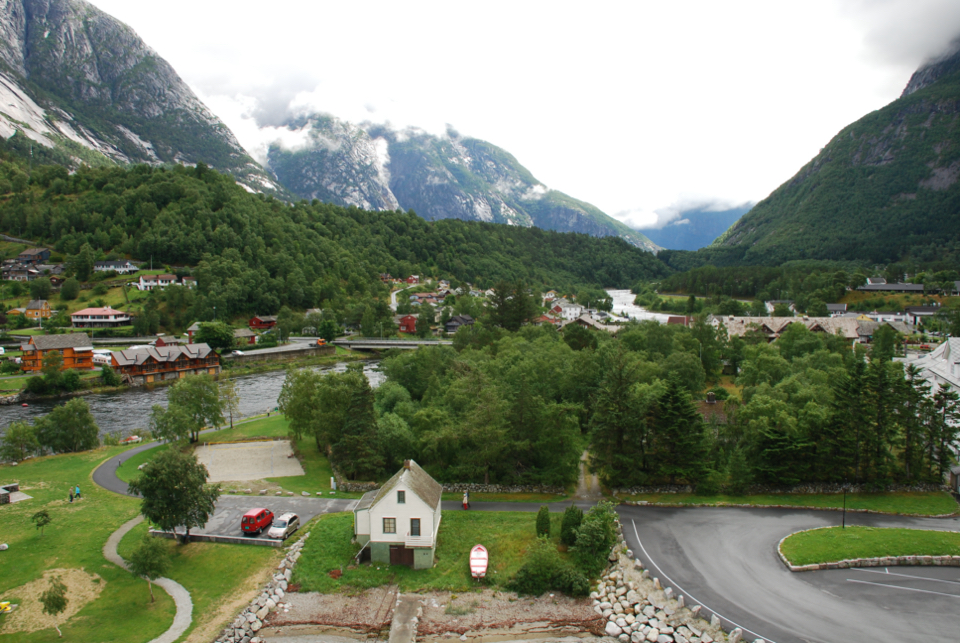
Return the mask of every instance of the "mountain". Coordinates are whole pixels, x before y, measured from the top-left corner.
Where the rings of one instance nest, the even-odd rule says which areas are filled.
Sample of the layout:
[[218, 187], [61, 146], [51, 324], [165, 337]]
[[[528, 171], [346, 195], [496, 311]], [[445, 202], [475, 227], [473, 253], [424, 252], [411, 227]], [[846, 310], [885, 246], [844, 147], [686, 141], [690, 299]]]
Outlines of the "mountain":
[[[883, 263], [909, 258], [922, 262], [960, 261], [960, 55], [959, 51], [917, 69], [899, 99], [845, 127], [799, 172], [746, 214], [709, 248], [699, 252], [696, 263], [777, 265], [795, 259], [848, 260]], [[670, 264], [689, 266], [689, 256]]]
[[653, 253], [660, 249], [647, 238], [589, 204], [544, 186], [507, 151], [484, 141], [462, 136], [450, 128], [445, 136], [436, 136], [415, 128], [399, 131], [380, 125], [355, 125], [325, 114], [314, 114], [287, 121], [286, 128], [301, 135], [301, 144], [289, 148], [274, 144], [268, 151], [268, 166], [287, 189], [298, 197], [375, 210], [411, 209], [427, 220], [455, 218], [588, 234], [596, 237], [616, 236]]
[[26, 139], [40, 151], [68, 166], [122, 163], [201, 163], [232, 174], [250, 190], [277, 192], [273, 178], [248, 156], [229, 129], [201, 103], [168, 63], [142, 41], [132, 29], [82, 0], [0, 0], [0, 136]]
[[681, 212], [677, 218], [660, 228], [652, 229], [641, 229], [641, 232], [653, 242], [665, 249], [693, 251], [708, 246], [740, 218], [750, 210], [753, 205], [746, 205], [717, 212], [700, 208], [691, 209]]

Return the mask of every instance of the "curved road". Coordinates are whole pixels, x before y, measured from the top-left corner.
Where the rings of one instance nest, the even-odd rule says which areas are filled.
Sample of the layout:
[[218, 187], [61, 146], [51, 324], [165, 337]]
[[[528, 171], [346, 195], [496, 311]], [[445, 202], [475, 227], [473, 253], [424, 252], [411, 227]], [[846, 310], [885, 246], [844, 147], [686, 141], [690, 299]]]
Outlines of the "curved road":
[[[748, 639], [762, 638], [775, 643], [798, 643], [850, 641], [886, 641], [959, 640], [960, 634], [956, 612], [960, 605], [960, 567], [909, 567], [869, 568], [792, 573], [780, 561], [776, 548], [781, 538], [799, 530], [840, 524], [841, 514], [832, 511], [718, 508], [670, 508], [622, 506], [618, 508], [629, 548], [661, 582], [687, 597], [688, 604], [699, 603], [722, 618], [726, 630], [733, 623], [745, 629]], [[847, 525], [945, 530], [960, 530], [960, 519], [913, 518], [847, 513]]]

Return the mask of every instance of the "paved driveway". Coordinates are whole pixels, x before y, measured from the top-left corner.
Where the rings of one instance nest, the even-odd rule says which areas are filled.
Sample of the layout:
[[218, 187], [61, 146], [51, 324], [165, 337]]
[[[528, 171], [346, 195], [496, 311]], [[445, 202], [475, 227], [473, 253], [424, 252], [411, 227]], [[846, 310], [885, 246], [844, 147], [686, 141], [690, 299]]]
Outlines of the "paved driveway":
[[248, 496], [222, 495], [218, 501], [214, 514], [202, 529], [192, 529], [190, 533], [237, 537], [243, 535], [240, 524], [242, 516], [251, 509], [264, 507], [269, 509], [278, 516], [286, 512], [296, 513], [300, 518], [302, 525], [317, 515], [351, 510], [357, 501], [353, 499], [336, 499], [308, 498], [300, 496]]
[[[775, 551], [779, 540], [790, 533], [808, 528], [840, 524], [839, 512], [764, 509], [704, 508], [681, 509], [622, 506], [618, 508], [629, 547], [660, 580], [686, 596], [689, 603], [699, 603], [725, 621], [745, 628], [748, 640], [760, 638], [776, 643], [798, 643], [850, 641], [885, 641], [960, 640], [957, 611], [960, 606], [960, 568], [904, 567], [872, 568], [793, 573], [784, 568]], [[959, 519], [921, 519], [847, 513], [847, 524], [883, 527], [907, 527], [925, 529], [960, 530]]]

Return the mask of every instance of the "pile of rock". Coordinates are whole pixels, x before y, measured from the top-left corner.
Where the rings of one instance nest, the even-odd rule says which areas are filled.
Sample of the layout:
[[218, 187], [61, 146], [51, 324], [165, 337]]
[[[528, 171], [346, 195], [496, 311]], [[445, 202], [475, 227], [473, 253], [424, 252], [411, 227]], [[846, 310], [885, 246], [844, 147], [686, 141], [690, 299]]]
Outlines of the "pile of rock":
[[309, 531], [290, 547], [284, 559], [280, 562], [276, 571], [259, 596], [246, 608], [239, 615], [232, 624], [223, 630], [214, 643], [262, 643], [257, 633], [264, 625], [267, 617], [272, 611], [285, 608], [283, 601], [287, 588], [292, 576], [292, 571], [301, 554], [302, 547], [310, 533]]

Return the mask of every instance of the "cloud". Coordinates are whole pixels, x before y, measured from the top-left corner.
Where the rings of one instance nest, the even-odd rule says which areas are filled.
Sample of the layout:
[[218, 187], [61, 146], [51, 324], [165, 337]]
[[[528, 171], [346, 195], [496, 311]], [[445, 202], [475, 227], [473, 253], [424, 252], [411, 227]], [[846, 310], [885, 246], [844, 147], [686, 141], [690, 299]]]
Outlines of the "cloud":
[[640, 208], [617, 213], [612, 216], [617, 219], [638, 230], [660, 229], [669, 224], [681, 225], [691, 223], [688, 219], [681, 218], [686, 214], [693, 212], [713, 212], [718, 213], [736, 209], [747, 209], [755, 205], [751, 202], [737, 202], [721, 199], [689, 198], [677, 200], [671, 205], [650, 211]]
[[865, 56], [868, 61], [888, 65], [901, 66], [913, 70], [924, 64], [956, 50], [957, 38], [960, 34], [960, 4], [954, 0], [847, 0], [840, 5], [847, 18], [857, 23], [864, 34], [863, 43], [866, 49]]

